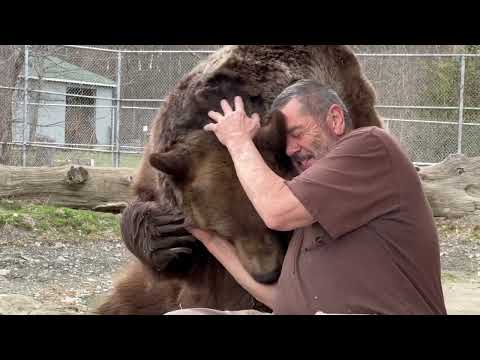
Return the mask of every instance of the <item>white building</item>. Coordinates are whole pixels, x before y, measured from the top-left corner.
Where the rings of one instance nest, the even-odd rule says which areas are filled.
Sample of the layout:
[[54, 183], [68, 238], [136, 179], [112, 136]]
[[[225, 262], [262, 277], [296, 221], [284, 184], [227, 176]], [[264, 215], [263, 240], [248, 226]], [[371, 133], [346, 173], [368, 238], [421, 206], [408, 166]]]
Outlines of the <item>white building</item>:
[[[31, 58], [28, 81], [28, 88], [32, 90], [28, 92], [28, 100], [26, 138], [31, 142], [49, 142], [57, 144], [97, 144], [106, 145], [111, 144], [112, 129], [115, 113], [113, 98], [115, 94], [116, 84], [113, 80], [104, 77], [52, 56], [46, 56], [39, 58]], [[13, 125], [13, 133], [14, 141], [23, 142], [24, 111], [23, 98], [23, 91], [18, 91], [15, 113], [17, 118]], [[17, 84], [17, 88], [23, 89], [24, 83], [24, 77], [22, 73]], [[73, 96], [82, 95], [87, 97]]]

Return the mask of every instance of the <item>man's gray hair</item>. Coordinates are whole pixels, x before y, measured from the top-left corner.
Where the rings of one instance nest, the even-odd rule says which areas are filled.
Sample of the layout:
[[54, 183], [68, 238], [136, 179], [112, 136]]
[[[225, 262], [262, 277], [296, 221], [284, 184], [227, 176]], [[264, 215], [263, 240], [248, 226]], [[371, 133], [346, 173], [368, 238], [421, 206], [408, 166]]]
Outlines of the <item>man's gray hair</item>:
[[272, 104], [271, 110], [280, 110], [289, 103], [292, 99], [296, 98], [302, 106], [302, 111], [311, 116], [322, 124], [330, 107], [334, 104], [340, 106], [344, 114], [345, 125], [347, 129], [353, 129], [352, 121], [349, 113], [343, 101], [333, 89], [324, 85], [318, 81], [310, 79], [304, 79], [298, 81], [284, 89], [276, 98]]

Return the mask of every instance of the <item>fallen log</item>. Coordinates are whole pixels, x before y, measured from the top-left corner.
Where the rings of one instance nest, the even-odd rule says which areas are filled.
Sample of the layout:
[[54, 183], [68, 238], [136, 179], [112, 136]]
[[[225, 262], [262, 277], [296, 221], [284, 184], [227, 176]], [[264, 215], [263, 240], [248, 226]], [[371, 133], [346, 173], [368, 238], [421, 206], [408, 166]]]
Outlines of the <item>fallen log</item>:
[[437, 164], [419, 169], [419, 174], [423, 187], [425, 193], [433, 211], [434, 216], [451, 218], [460, 217], [476, 212], [480, 212], [480, 157], [469, 157], [459, 154], [454, 154], [449, 156], [443, 161]]
[[[0, 166], [0, 198], [31, 199], [43, 199], [49, 204], [67, 207], [112, 212], [121, 212], [133, 197], [131, 186], [136, 171], [128, 168], [103, 168], [76, 166], [70, 166], [47, 168], [30, 167], [25, 168]], [[474, 212], [480, 212], [480, 157], [469, 158], [463, 155], [454, 154], [448, 157], [442, 162], [431, 166], [418, 168], [418, 173], [423, 185], [424, 190], [433, 212], [434, 216], [451, 218], [464, 216]]]
[[109, 168], [74, 166], [52, 167], [14, 167], [0, 166], [0, 199], [7, 198], [37, 200], [43, 200], [48, 204], [72, 208], [114, 212], [121, 212], [133, 196], [131, 189], [134, 173], [134, 169], [124, 168]]

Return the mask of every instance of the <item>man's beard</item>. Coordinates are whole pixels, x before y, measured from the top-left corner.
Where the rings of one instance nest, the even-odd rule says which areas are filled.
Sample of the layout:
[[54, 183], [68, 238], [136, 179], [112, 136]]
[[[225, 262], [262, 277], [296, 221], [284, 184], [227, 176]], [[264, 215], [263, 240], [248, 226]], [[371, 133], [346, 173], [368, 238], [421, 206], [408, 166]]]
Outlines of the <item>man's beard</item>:
[[297, 172], [299, 174], [304, 171], [310, 166], [312, 161], [316, 160], [316, 158], [315, 154], [308, 151], [309, 152], [303, 150], [291, 156], [292, 161]]
[[324, 157], [331, 149], [338, 139], [331, 136], [329, 136], [326, 144], [320, 141], [314, 140], [312, 143], [312, 150], [301, 150], [297, 153], [291, 156], [291, 158], [295, 168], [299, 174], [306, 170], [313, 165], [314, 161], [318, 160]]

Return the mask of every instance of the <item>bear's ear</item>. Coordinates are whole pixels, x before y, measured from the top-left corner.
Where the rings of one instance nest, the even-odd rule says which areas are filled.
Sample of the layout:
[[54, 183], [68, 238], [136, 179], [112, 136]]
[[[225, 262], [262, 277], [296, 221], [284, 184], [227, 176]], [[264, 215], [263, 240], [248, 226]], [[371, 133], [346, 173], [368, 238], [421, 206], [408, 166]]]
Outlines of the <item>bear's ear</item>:
[[149, 160], [151, 165], [158, 170], [164, 172], [164, 173], [173, 177], [178, 180], [182, 180], [188, 175], [188, 171], [190, 167], [189, 157], [188, 157], [186, 152], [179, 149], [175, 149], [170, 151], [162, 153], [154, 153], [150, 155]]
[[256, 135], [254, 140], [258, 147], [276, 152], [284, 152], [286, 149], [286, 126], [284, 114], [277, 110], [275, 110], [267, 114], [266, 125], [260, 128]]

